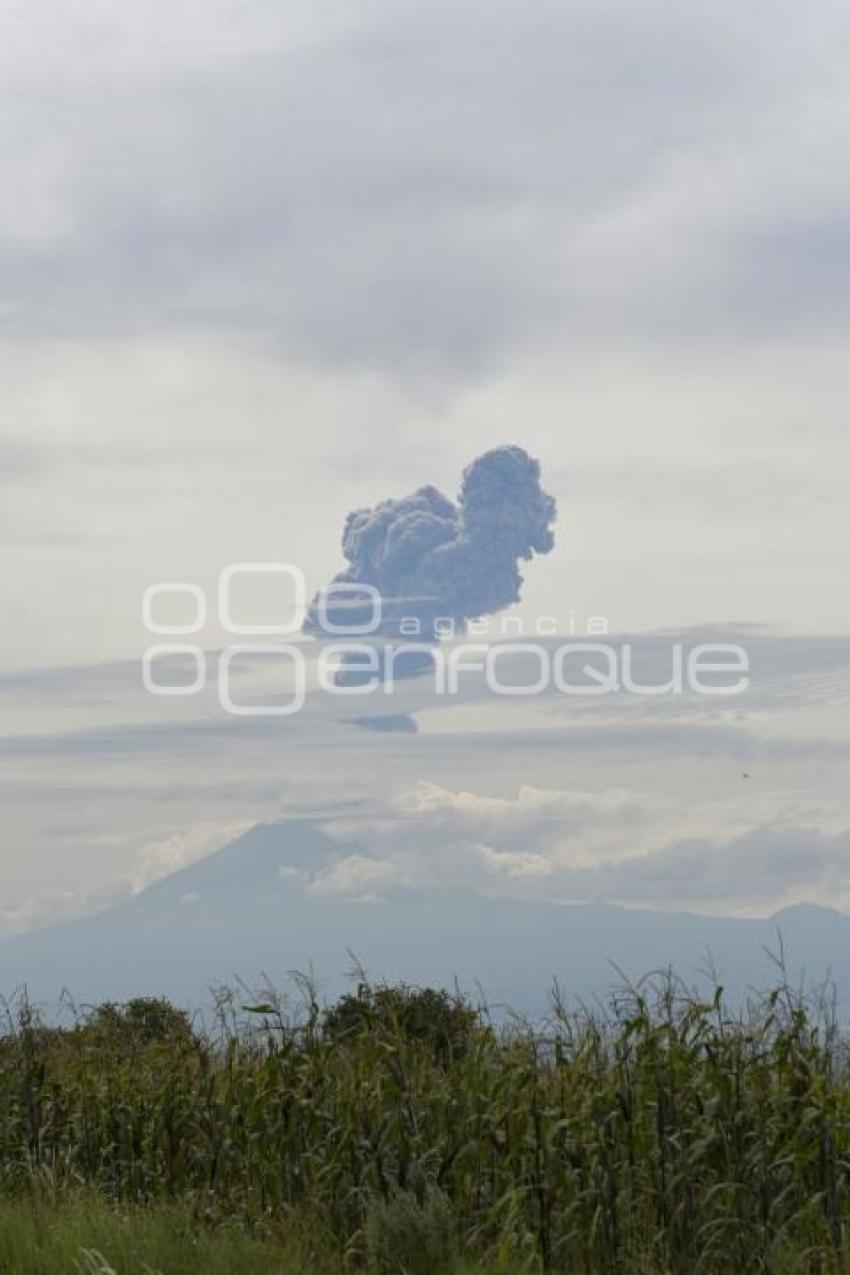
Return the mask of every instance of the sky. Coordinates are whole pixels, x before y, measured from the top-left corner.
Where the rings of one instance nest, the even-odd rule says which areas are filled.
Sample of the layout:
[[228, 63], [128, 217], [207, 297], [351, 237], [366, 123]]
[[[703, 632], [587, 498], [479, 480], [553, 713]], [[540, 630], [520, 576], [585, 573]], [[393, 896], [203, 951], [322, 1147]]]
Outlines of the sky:
[[[554, 617], [562, 630], [602, 615], [616, 634], [746, 625], [777, 642], [770, 693], [740, 705], [748, 745], [729, 744], [730, 777], [749, 748], [772, 750], [777, 738], [809, 741], [800, 808], [787, 806], [785, 770], [772, 771], [750, 816], [688, 830], [666, 807], [652, 818], [710, 846], [766, 836], [778, 817], [841, 864], [850, 820], [840, 782], [845, 767], [848, 507], [847, 332], [850, 301], [850, 15], [839, 1], [675, 5], [671, 0], [469, 0], [465, 5], [401, 0], [171, 0], [167, 7], [114, 0], [6, 0], [0, 11], [0, 146], [7, 196], [0, 211], [0, 520], [4, 807], [17, 841], [5, 852], [9, 916], [49, 914], [59, 895], [88, 900], [218, 844], [254, 818], [306, 798], [330, 743], [318, 736], [296, 792], [259, 758], [254, 772], [200, 776], [182, 738], [188, 707], [139, 701], [143, 591], [155, 582], [191, 581], [213, 599], [220, 570], [233, 562], [297, 562], [313, 590], [341, 569], [340, 531], [348, 511], [432, 483], [453, 497], [464, 465], [488, 447], [515, 442], [535, 456], [559, 510], [555, 551], [528, 566], [520, 615]], [[422, 743], [435, 721], [420, 703], [421, 734], [380, 799], [407, 818], [422, 783], [488, 796], [477, 752], [482, 718], [451, 729], [440, 764]], [[521, 804], [523, 788], [570, 794], [556, 742], [544, 767], [520, 725], [506, 735], [499, 800]], [[641, 792], [678, 774], [677, 804], [703, 780], [682, 775], [677, 735], [651, 781], [628, 747], [580, 778], [586, 789]], [[104, 730], [139, 730], [148, 729], [142, 755], [107, 761], [83, 741]], [[713, 905], [766, 909], [783, 892], [719, 888]], [[641, 899], [647, 891], [628, 876], [557, 887]], [[393, 745], [343, 733], [342, 755]], [[669, 871], [653, 898], [690, 903]], [[202, 642], [212, 650], [224, 640], [212, 607]], [[631, 818], [627, 801], [613, 837], [622, 858]], [[676, 839], [657, 830], [643, 848], [659, 853]], [[828, 874], [810, 888], [821, 899], [836, 888]], [[220, 722], [224, 769], [235, 736]]]

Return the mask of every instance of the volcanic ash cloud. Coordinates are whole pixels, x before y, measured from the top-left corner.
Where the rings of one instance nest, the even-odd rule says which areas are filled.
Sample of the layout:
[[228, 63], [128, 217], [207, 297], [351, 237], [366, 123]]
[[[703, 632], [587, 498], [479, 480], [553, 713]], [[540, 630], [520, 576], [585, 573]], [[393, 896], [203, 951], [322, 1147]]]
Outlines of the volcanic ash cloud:
[[[518, 601], [523, 581], [518, 564], [554, 548], [555, 500], [540, 487], [540, 464], [518, 446], [502, 446], [484, 453], [465, 468], [456, 503], [431, 486], [424, 486], [403, 499], [389, 499], [348, 514], [342, 537], [343, 553], [349, 565], [333, 579], [333, 584], [370, 585], [381, 594], [383, 617], [379, 632], [397, 635], [403, 619], [402, 633], [418, 629], [419, 640], [435, 639], [434, 620], [445, 617], [462, 631], [466, 621], [498, 611]], [[352, 589], [328, 594], [327, 614], [334, 624], [361, 623], [373, 613], [368, 594]], [[316, 597], [305, 622], [305, 632], [322, 634]]]

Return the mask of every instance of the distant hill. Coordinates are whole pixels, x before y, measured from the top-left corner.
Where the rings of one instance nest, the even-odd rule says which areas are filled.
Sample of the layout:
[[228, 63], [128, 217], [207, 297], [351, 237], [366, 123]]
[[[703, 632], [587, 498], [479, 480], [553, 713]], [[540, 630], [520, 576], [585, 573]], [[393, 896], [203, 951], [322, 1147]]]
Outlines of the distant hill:
[[[529, 1012], [539, 1012], [556, 977], [569, 998], [603, 996], [618, 980], [617, 969], [634, 979], [668, 964], [689, 981], [698, 981], [710, 957], [727, 989], [735, 996], [773, 983], [778, 974], [765, 949], [778, 953], [780, 932], [790, 974], [818, 983], [830, 970], [838, 982], [842, 1008], [850, 1018], [850, 934], [850, 917], [808, 904], [793, 907], [761, 921], [631, 909], [604, 903], [574, 905], [490, 898], [471, 891], [410, 891], [382, 901], [355, 901], [315, 890], [309, 880], [344, 852], [314, 821], [298, 820], [258, 825], [209, 857], [160, 881], [122, 905], [98, 915], [26, 933], [0, 942], [0, 989], [8, 996], [24, 982], [36, 999], [52, 1005], [66, 986], [78, 1002], [160, 993], [193, 1006], [207, 1001], [210, 985], [238, 976], [251, 983], [264, 973], [278, 985], [285, 984], [289, 970], [313, 971], [328, 996], [343, 988], [354, 954], [372, 977], [461, 986], [474, 992], [479, 985], [489, 998]], [[366, 852], [348, 843], [344, 853]]]

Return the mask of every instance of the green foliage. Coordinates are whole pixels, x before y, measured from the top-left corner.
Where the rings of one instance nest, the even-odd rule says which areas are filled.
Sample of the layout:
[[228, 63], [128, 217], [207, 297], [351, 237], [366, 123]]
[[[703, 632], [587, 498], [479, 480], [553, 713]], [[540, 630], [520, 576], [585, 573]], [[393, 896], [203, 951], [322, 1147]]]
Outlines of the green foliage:
[[175, 1007], [165, 998], [139, 997], [123, 1003], [106, 1002], [96, 1007], [86, 1020], [85, 1027], [91, 1035], [104, 1037], [115, 1042], [142, 1045], [158, 1042], [188, 1042], [193, 1036], [191, 1021], [185, 1011]]
[[296, 1249], [266, 1243], [231, 1229], [199, 1230], [179, 1208], [168, 1206], [142, 1210], [110, 1208], [105, 1202], [76, 1192], [61, 1201], [44, 1199], [38, 1191], [24, 1201], [0, 1202], [0, 1270], [5, 1275], [285, 1275], [340, 1275], [339, 1264], [304, 1262]]
[[366, 1217], [366, 1243], [369, 1267], [376, 1275], [437, 1275], [448, 1270], [456, 1255], [455, 1222], [450, 1202], [442, 1191], [430, 1186], [418, 1194], [408, 1190], [394, 1190], [387, 1199], [375, 1198], [370, 1202]]
[[[730, 1013], [719, 990], [713, 1001], [697, 1001], [670, 977], [616, 994], [604, 1016], [569, 1013], [558, 1003], [544, 1026], [511, 1022], [497, 1031], [460, 998], [426, 990], [363, 986], [322, 1015], [311, 990], [290, 1013], [269, 994], [251, 1005], [247, 1022], [230, 1017], [226, 997], [216, 1031], [195, 1031], [181, 1013], [161, 1001], [102, 1007], [66, 1029], [46, 1026], [25, 1001], [11, 1010], [0, 1043], [0, 1198], [30, 1198], [36, 1182], [60, 1202], [84, 1188], [124, 1216], [178, 1209], [200, 1236], [223, 1226], [262, 1239], [294, 1243], [305, 1271], [371, 1266], [382, 1273], [438, 1269], [454, 1254], [494, 1271], [503, 1262], [527, 1272], [689, 1272], [724, 1275], [752, 1272], [829, 1272], [847, 1269], [850, 1210], [850, 1072], [845, 1044], [826, 1005], [807, 1005], [784, 986], [743, 1014]], [[110, 1255], [94, 1235], [79, 1245]]]
[[407, 1041], [426, 1044], [432, 1051], [436, 1060], [444, 1064], [463, 1055], [480, 1025], [480, 1015], [459, 995], [451, 996], [443, 989], [413, 988], [407, 985], [373, 987], [365, 982], [360, 982], [356, 994], [345, 995], [325, 1015], [323, 1025], [325, 1038], [338, 1044], [356, 1041], [363, 1034], [379, 1035], [390, 1040], [399, 1035]]

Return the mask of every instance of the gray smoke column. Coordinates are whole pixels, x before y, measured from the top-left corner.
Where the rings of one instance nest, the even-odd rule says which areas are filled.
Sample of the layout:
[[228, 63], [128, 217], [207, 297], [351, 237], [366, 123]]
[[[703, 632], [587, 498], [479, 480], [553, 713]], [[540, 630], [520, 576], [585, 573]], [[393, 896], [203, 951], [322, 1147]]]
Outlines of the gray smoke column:
[[[349, 565], [333, 579], [335, 583], [372, 585], [383, 599], [383, 633], [397, 633], [401, 618], [418, 620], [422, 639], [433, 639], [435, 618], [448, 617], [461, 629], [466, 621], [500, 610], [518, 601], [523, 581], [518, 564], [551, 551], [554, 541], [555, 500], [541, 489], [539, 463], [518, 446], [502, 446], [482, 454], [465, 468], [456, 504], [429, 485], [402, 499], [389, 499], [347, 515], [341, 546]], [[355, 589], [328, 603], [328, 614], [334, 623], [343, 623], [346, 612], [353, 623], [364, 618]], [[314, 602], [304, 626], [307, 632], [321, 633]]]

